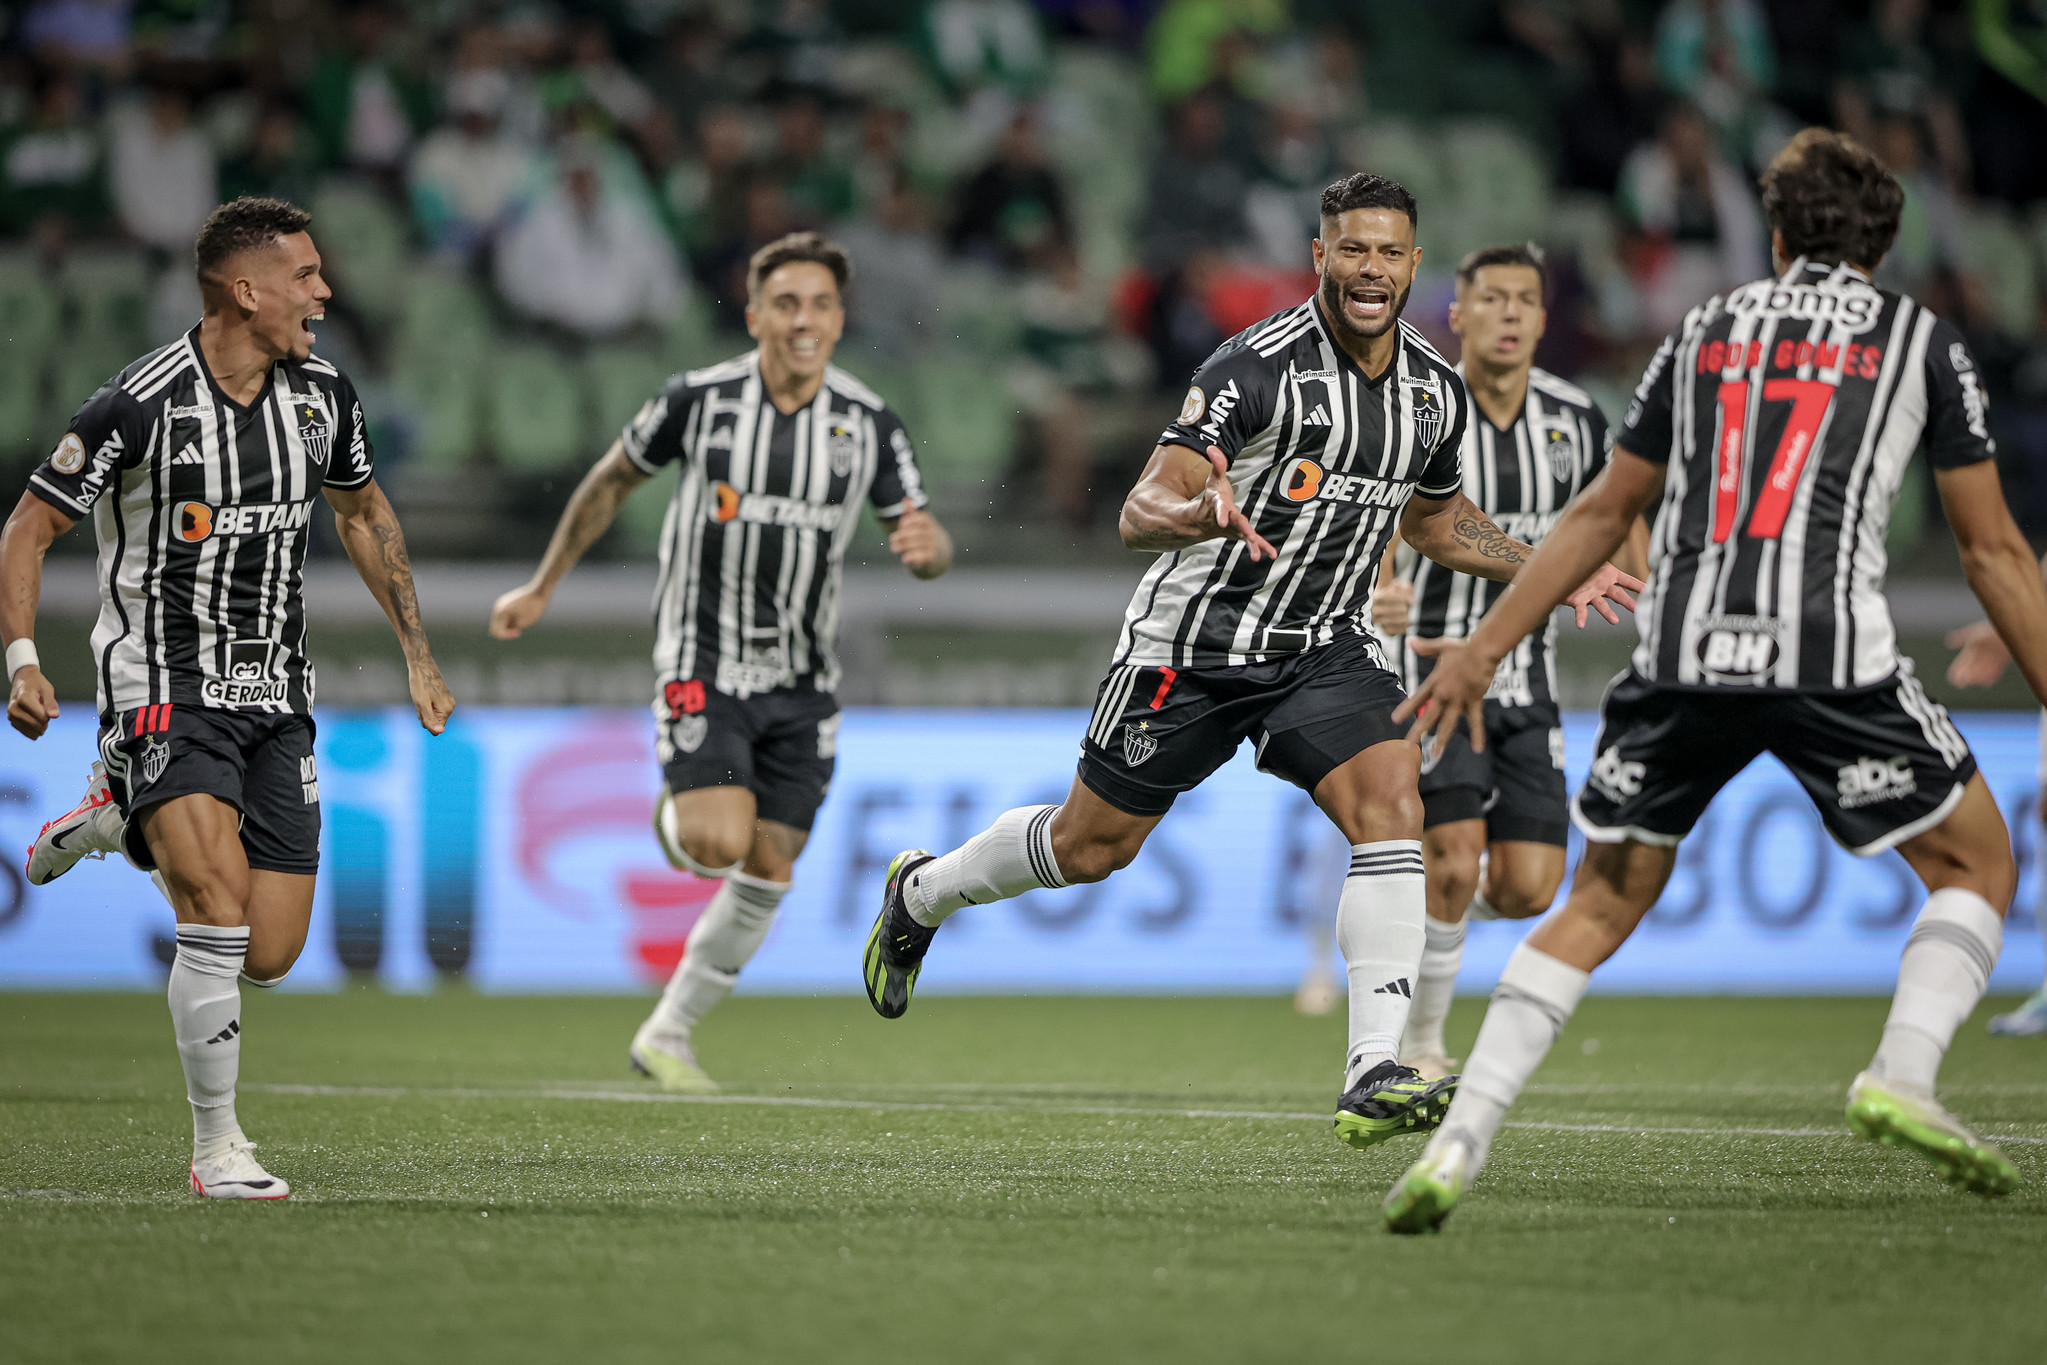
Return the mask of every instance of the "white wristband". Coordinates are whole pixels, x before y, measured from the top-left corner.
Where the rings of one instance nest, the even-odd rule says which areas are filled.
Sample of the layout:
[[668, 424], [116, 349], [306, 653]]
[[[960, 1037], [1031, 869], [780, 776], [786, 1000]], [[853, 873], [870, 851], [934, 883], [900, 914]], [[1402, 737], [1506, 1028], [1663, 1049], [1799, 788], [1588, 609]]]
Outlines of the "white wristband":
[[39, 658], [35, 644], [32, 638], [23, 637], [8, 645], [5, 651], [5, 663], [8, 677], [11, 681], [14, 674], [24, 667], [33, 665], [39, 667]]

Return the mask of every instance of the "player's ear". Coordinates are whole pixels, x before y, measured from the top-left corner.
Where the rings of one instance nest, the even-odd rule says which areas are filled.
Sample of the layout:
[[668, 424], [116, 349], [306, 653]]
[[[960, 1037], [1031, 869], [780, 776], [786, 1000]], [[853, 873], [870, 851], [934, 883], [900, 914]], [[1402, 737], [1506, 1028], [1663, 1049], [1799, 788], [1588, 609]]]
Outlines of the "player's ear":
[[1324, 244], [1319, 234], [1311, 240], [1311, 258], [1315, 272], [1319, 275], [1323, 270], [1325, 251]]
[[746, 328], [749, 335], [758, 340], [759, 334], [757, 313], [753, 304], [750, 300], [744, 312]]
[[1454, 335], [1462, 336], [1461, 317], [1461, 305], [1453, 299], [1448, 310], [1448, 324], [1451, 331]]

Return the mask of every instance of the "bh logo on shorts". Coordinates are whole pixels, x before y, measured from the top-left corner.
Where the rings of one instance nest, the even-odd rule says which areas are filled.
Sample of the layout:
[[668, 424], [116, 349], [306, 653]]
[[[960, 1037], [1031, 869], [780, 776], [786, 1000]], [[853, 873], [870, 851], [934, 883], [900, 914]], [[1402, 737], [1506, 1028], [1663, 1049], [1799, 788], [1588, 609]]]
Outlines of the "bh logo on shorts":
[[1899, 756], [1888, 759], [1862, 757], [1855, 762], [1837, 769], [1838, 803], [1844, 810], [1900, 799], [1917, 791], [1916, 780], [1909, 757]]
[[1148, 733], [1148, 721], [1124, 725], [1122, 736], [1122, 749], [1126, 764], [1131, 767], [1139, 766], [1155, 755], [1158, 749], [1158, 739]]
[[1612, 801], [1619, 802], [1639, 794], [1646, 774], [1646, 765], [1640, 762], [1622, 760], [1617, 746], [1609, 746], [1596, 760], [1590, 773], [1590, 783], [1598, 792]]

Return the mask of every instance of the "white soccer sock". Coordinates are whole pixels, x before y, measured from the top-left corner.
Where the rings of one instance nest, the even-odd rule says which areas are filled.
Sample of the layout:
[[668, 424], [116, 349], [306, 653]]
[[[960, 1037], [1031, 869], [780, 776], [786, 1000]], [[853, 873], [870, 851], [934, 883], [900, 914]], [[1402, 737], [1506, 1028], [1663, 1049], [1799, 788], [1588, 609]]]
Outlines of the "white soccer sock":
[[669, 981], [649, 1021], [654, 1032], [686, 1043], [695, 1024], [730, 993], [740, 971], [764, 942], [780, 902], [790, 889], [791, 883], [766, 881], [736, 870], [725, 874], [723, 882], [687, 938], [684, 956]]
[[1349, 987], [1349, 1039], [1344, 1084], [1346, 1091], [1370, 1067], [1396, 1056], [1412, 1002], [1413, 983], [1425, 947], [1426, 883], [1420, 840], [1386, 840], [1353, 845], [1351, 867], [1339, 899], [1335, 936], [1346, 961]]
[[1445, 1141], [1462, 1141], [1472, 1150], [1472, 1175], [1484, 1165], [1492, 1142], [1506, 1114], [1563, 1029], [1582, 998], [1591, 974], [1523, 943], [1516, 948], [1501, 975], [1450, 1110], [1430, 1144], [1432, 1148]]
[[1053, 852], [1050, 826], [1059, 806], [1044, 805], [1013, 809], [1002, 814], [986, 831], [949, 853], [921, 866], [909, 879], [903, 893], [912, 918], [926, 927], [936, 927], [962, 907], [1011, 898], [1033, 890], [1066, 886]]
[[1931, 893], [1915, 922], [1902, 955], [1897, 990], [1870, 1072], [1893, 1083], [1931, 1093], [1942, 1061], [1958, 1027], [1980, 1002], [2002, 947], [2002, 919], [1984, 897], [1960, 888], [1947, 888]]
[[181, 923], [176, 929], [176, 948], [167, 991], [177, 1045], [193, 1115], [195, 1156], [213, 1155], [241, 1136], [234, 1105], [240, 1046], [240, 994], [236, 980], [245, 960], [251, 930], [245, 926], [227, 927]]
[[1466, 921], [1447, 922], [1429, 916], [1425, 921], [1425, 944], [1413, 990], [1413, 999], [1401, 1050], [1403, 1056], [1412, 1057], [1448, 1055], [1442, 1031], [1451, 1005], [1466, 938]]

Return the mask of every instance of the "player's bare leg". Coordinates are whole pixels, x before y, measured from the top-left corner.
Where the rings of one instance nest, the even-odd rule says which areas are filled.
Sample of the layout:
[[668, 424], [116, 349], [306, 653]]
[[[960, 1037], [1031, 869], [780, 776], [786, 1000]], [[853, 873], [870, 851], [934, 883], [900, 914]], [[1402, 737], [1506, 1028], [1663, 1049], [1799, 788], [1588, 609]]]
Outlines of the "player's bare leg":
[[692, 864], [720, 869], [720, 887], [691, 930], [683, 955], [653, 1012], [636, 1033], [628, 1052], [632, 1065], [675, 1093], [712, 1093], [718, 1086], [695, 1061], [691, 1040], [694, 1026], [731, 992], [741, 970], [764, 942], [780, 903], [791, 887], [794, 864], [808, 838], [807, 831], [757, 817], [757, 800], [752, 790], [737, 785], [694, 789], [672, 797], [673, 836]]
[[1401, 1050], [1401, 1061], [1432, 1080], [1454, 1072], [1458, 1060], [1449, 1056], [1442, 1032], [1452, 1001], [1470, 919], [1521, 919], [1543, 914], [1551, 904], [1564, 874], [1564, 848], [1524, 839], [1488, 842], [1484, 820], [1459, 820], [1433, 826], [1423, 833], [1423, 850], [1428, 879], [1428, 914], [1425, 946], [1414, 988], [1414, 1000]]
[[303, 947], [310, 915], [314, 877], [250, 870], [240, 838], [240, 813], [211, 795], [191, 794], [148, 807], [138, 815], [141, 832], [177, 918], [177, 948], [167, 992], [194, 1120], [192, 1190], [210, 1198], [283, 1199], [290, 1187], [257, 1164], [234, 1110], [241, 1033], [239, 981], [245, 972], [258, 984], [273, 984], [287, 973]]
[[1402, 1133], [1426, 1131], [1439, 1122], [1455, 1084], [1454, 1077], [1428, 1082], [1396, 1060], [1425, 943], [1426, 888], [1421, 845], [1422, 803], [1416, 786], [1420, 760], [1418, 745], [1399, 739], [1373, 745], [1332, 770], [1315, 789], [1314, 798], [1351, 844], [1352, 862], [1338, 905], [1336, 936], [1345, 958], [1349, 992], [1349, 1027], [1343, 1092], [1334, 1122], [1340, 1139], [1362, 1149]]

